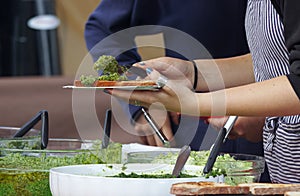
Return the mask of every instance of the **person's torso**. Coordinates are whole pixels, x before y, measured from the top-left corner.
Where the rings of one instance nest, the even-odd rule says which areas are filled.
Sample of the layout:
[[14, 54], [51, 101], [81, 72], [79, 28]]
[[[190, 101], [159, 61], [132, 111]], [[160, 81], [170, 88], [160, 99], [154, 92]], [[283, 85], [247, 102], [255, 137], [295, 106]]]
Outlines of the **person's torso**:
[[[248, 43], [252, 56], [256, 81], [259, 82], [283, 75], [287, 75], [289, 72], [289, 55], [285, 45], [285, 42], [283, 34], [284, 28], [280, 17], [273, 6], [270, 0], [248, 0], [248, 5], [245, 24]], [[300, 115], [295, 116], [273, 117], [266, 118], [266, 124], [264, 128], [264, 147], [266, 160], [268, 164], [271, 178], [273, 182], [280, 182], [284, 183], [291, 182], [300, 182], [300, 161], [295, 162], [294, 160], [300, 160]]]
[[204, 0], [189, 0], [185, 1], [177, 0], [136, 0], [132, 7], [133, 12], [131, 18], [131, 26], [148, 25], [160, 25], [174, 28], [182, 31], [197, 39], [200, 43], [204, 45], [214, 58], [219, 58], [233, 56], [248, 53], [248, 48], [245, 34], [244, 23], [244, 19], [246, 8], [246, 0], [233, 0], [229, 1], [223, 0], [212, 0], [208, 1]]

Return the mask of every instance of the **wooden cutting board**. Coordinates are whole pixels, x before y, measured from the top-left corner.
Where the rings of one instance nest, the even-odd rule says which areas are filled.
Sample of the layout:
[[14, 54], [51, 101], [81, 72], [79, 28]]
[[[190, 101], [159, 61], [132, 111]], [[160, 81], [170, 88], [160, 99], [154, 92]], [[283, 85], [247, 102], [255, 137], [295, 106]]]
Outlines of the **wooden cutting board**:
[[170, 193], [178, 196], [197, 195], [280, 195], [293, 196], [292, 194], [297, 195], [297, 192], [300, 193], [300, 184], [283, 184], [261, 183], [256, 183], [240, 184], [236, 186], [233, 186], [222, 183], [206, 182], [187, 182], [183, 183], [177, 183], [172, 185]]

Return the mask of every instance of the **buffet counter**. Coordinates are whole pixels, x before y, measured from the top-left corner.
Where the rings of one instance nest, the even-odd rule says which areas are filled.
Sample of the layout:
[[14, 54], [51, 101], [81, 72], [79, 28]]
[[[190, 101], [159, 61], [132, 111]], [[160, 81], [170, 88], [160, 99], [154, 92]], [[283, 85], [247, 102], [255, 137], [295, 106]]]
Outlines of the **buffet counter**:
[[[79, 136], [73, 117], [72, 108], [72, 90], [61, 88], [65, 85], [73, 83], [74, 78], [72, 77], [59, 76], [51, 77], [39, 77], [4, 77], [0, 78], [0, 90], [1, 94], [0, 109], [0, 126], [20, 127], [28, 121], [41, 110], [47, 110], [49, 114], [49, 136], [53, 138], [78, 138]], [[134, 134], [130, 134], [117, 124], [113, 118], [112, 123], [112, 139], [117, 142], [126, 143], [141, 141]], [[110, 108], [110, 98], [111, 97], [102, 92], [96, 94], [95, 102], [97, 110], [98, 118], [103, 128], [106, 109]], [[95, 130], [95, 132], [89, 133], [89, 138], [83, 138], [86, 139], [100, 139], [99, 130]], [[95, 127], [87, 127], [87, 130], [93, 130]], [[40, 128], [39, 124], [34, 128], [38, 129]], [[127, 125], [126, 129], [133, 129]]]

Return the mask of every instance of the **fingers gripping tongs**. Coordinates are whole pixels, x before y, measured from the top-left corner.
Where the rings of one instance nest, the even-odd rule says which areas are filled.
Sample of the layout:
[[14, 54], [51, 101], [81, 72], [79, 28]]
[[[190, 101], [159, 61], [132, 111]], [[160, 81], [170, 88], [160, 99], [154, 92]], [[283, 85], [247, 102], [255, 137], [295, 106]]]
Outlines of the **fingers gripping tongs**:
[[222, 144], [226, 141], [231, 130], [238, 117], [236, 116], [229, 116], [224, 126], [220, 130], [215, 142], [213, 145], [211, 150], [207, 161], [205, 166], [203, 170], [204, 175], [205, 174], [209, 173], [212, 169], [216, 160], [217, 156], [219, 155]]

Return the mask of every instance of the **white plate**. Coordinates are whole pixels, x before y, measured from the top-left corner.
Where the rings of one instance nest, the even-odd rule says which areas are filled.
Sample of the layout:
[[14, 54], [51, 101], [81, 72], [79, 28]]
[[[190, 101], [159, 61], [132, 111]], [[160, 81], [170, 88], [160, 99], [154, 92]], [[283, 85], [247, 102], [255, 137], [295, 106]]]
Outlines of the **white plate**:
[[80, 87], [69, 85], [65, 85], [67, 86], [63, 86], [63, 88], [68, 89], [93, 89], [97, 90], [112, 89], [129, 90], [156, 90], [160, 89], [160, 87], [156, 85], [152, 86], [111, 86], [95, 87]]
[[[123, 164], [97, 164], [95, 165], [80, 165], [68, 166], [53, 168], [50, 171], [50, 188], [53, 196], [68, 196], [66, 195], [79, 196], [85, 195], [94, 196], [94, 195], [101, 196], [118, 196], [122, 195], [139, 196], [161, 196], [172, 195], [169, 193], [172, 184], [180, 182], [187, 182], [210, 181], [219, 182], [223, 180], [223, 177], [209, 178], [200, 177], [186, 178], [164, 178], [166, 179], [158, 178], [130, 178], [104, 177], [115, 175], [121, 172], [129, 173], [134, 172], [138, 174], [145, 173], [150, 174], [163, 172], [166, 173], [171, 173], [174, 165], [160, 164], [126, 164], [126, 169], [122, 170]], [[184, 169], [185, 173], [193, 174], [202, 171], [202, 167], [196, 166], [186, 165]]]

